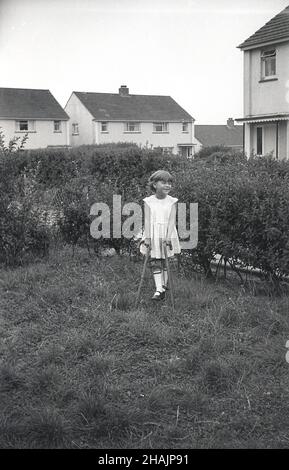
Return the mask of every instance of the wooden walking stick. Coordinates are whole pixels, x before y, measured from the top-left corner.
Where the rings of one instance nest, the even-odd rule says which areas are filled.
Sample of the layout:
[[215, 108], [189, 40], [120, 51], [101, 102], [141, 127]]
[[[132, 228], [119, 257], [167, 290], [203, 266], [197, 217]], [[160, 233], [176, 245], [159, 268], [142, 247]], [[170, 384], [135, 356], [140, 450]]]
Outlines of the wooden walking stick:
[[167, 242], [165, 241], [163, 245], [164, 247], [165, 260], [168, 277], [168, 281], [170, 293], [171, 303], [173, 311], [175, 310], [174, 300], [174, 296], [173, 289], [172, 280], [170, 270], [168, 257], [167, 250]]
[[137, 307], [139, 302], [140, 294], [144, 279], [146, 270], [147, 263], [149, 258], [150, 251], [150, 247], [148, 245], [144, 245], [147, 247], [147, 251], [145, 255], [144, 265], [143, 266], [142, 273], [139, 286], [138, 288], [137, 295], [135, 303], [135, 308]]

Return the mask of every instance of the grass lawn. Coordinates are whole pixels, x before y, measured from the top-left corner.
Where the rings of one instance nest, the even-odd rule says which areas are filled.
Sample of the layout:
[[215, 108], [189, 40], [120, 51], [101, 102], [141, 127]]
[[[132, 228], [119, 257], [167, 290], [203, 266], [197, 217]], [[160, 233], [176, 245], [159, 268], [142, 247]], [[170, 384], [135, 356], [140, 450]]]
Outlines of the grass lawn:
[[289, 365], [285, 360], [285, 345], [289, 335], [289, 297], [271, 298], [264, 295], [256, 296], [243, 288], [235, 277], [213, 283], [196, 274], [190, 280], [174, 273], [176, 301], [176, 312], [171, 311], [169, 299], [154, 305], [150, 300], [153, 290], [152, 280], [148, 274], [139, 309], [134, 309], [133, 304], [142, 266], [123, 257], [97, 259], [78, 247], [73, 259], [70, 248], [52, 253], [49, 260], [13, 270], [0, 270], [0, 448], [246, 448], [289, 448]]

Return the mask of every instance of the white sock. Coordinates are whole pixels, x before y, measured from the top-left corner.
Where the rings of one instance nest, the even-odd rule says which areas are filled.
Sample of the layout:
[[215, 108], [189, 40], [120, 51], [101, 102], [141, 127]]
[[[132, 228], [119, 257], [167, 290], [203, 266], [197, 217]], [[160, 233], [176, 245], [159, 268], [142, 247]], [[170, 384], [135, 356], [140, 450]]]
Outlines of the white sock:
[[160, 271], [155, 271], [154, 273], [153, 271], [154, 282], [155, 280], [156, 291], [163, 292], [162, 281], [162, 272]]
[[168, 274], [166, 269], [163, 269], [162, 272], [162, 286], [166, 286], [165, 287], [167, 286], [168, 278]]

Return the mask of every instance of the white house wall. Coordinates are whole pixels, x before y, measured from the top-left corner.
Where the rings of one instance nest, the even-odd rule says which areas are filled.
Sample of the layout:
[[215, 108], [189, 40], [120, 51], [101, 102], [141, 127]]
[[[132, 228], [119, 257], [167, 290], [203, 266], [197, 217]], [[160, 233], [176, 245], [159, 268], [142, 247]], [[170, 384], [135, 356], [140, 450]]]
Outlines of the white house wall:
[[195, 145], [196, 144], [194, 148], [194, 153], [196, 153], [200, 151], [203, 146], [201, 142], [196, 138], [194, 140]]
[[[98, 143], [95, 138], [93, 117], [91, 114], [81, 102], [77, 96], [73, 92], [65, 107], [66, 112], [70, 118], [69, 123], [70, 146], [76, 146], [86, 144], [91, 144]], [[72, 126], [74, 123], [78, 123], [79, 135], [72, 135]]]
[[271, 47], [276, 47], [276, 77], [278, 80], [260, 82], [261, 78], [261, 49], [256, 49], [244, 51], [244, 112], [245, 116], [251, 116], [267, 114], [282, 113], [289, 113], [289, 107], [289, 43], [273, 45]]
[[[67, 130], [68, 126], [66, 121], [61, 121], [61, 132], [54, 132], [54, 120], [34, 120], [34, 132], [28, 132], [28, 139], [25, 145], [24, 149], [44, 148], [50, 145], [56, 146], [69, 145], [69, 136]], [[5, 143], [7, 144], [12, 139], [16, 137], [20, 137], [19, 141], [25, 136], [25, 132], [20, 132], [16, 130], [16, 120], [0, 120], [0, 128], [3, 132], [5, 137]]]
[[286, 137], [287, 135], [286, 142], [286, 157], [289, 158], [289, 123], [287, 120], [286, 133]]
[[[142, 146], [155, 147], [173, 147], [173, 152], [177, 153], [179, 151], [178, 144], [193, 144], [193, 125], [190, 121], [188, 126], [189, 130], [188, 132], [182, 132], [182, 122], [168, 122], [168, 133], [153, 133], [153, 122], [140, 122], [140, 133], [130, 133], [124, 131], [124, 122], [108, 122], [108, 132], [101, 132], [100, 127], [100, 122], [95, 122], [95, 132], [98, 143], [125, 142], [132, 142]], [[69, 112], [66, 108], [66, 111], [69, 115]]]

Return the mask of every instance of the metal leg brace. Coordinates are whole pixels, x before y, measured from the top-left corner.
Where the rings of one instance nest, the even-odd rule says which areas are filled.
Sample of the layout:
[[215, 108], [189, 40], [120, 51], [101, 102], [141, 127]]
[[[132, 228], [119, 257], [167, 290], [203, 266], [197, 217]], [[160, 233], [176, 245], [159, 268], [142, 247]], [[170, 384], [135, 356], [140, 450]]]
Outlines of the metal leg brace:
[[147, 246], [147, 251], [146, 253], [143, 267], [142, 272], [141, 278], [137, 293], [135, 304], [135, 308], [137, 308], [139, 301], [141, 289], [144, 281], [146, 269], [149, 257], [150, 252], [150, 248], [148, 247]]
[[163, 242], [165, 258], [165, 262], [168, 276], [168, 282], [170, 294], [171, 301], [171, 305], [174, 312], [175, 309], [174, 298], [173, 286], [171, 274], [170, 269], [168, 256], [167, 251], [167, 243], [165, 242]]
[[[170, 296], [172, 309], [175, 310], [174, 297], [173, 285], [172, 280], [170, 269], [168, 256], [167, 251], [167, 246], [166, 242], [163, 241], [163, 246], [165, 258], [165, 263], [168, 276], [168, 281]], [[144, 280], [148, 261], [150, 253], [150, 248], [148, 247], [145, 257], [140, 281], [137, 293], [135, 304], [136, 309], [139, 303], [140, 295]]]

